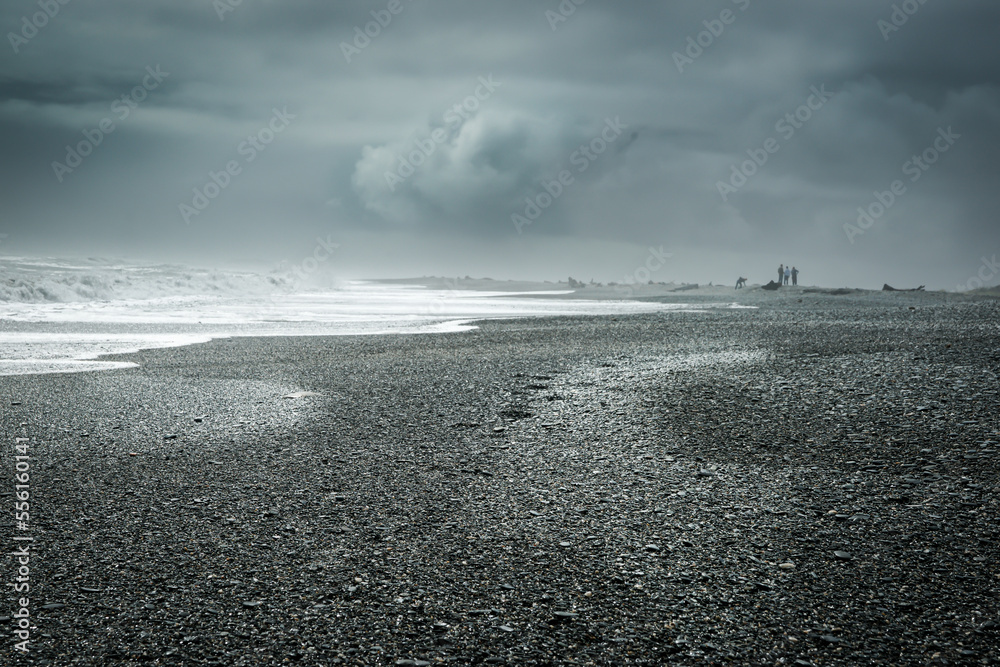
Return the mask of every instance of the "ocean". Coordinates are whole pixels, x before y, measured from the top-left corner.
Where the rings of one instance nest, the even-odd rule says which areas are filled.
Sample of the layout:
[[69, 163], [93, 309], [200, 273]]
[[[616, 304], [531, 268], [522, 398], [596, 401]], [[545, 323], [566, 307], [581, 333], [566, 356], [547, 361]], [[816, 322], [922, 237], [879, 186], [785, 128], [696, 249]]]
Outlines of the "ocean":
[[556, 316], [605, 315], [688, 309], [686, 305], [618, 300], [560, 299], [571, 290], [518, 292], [430, 289], [422, 286], [360, 281], [317, 280], [307, 284], [279, 271], [268, 274], [201, 270], [172, 265], [138, 266], [98, 259], [80, 260], [5, 258], [0, 259], [0, 375], [78, 372], [134, 367], [134, 363], [98, 359], [103, 355], [201, 343], [212, 339], [236, 336], [320, 336], [394, 334], [428, 334], [469, 330], [474, 320]]

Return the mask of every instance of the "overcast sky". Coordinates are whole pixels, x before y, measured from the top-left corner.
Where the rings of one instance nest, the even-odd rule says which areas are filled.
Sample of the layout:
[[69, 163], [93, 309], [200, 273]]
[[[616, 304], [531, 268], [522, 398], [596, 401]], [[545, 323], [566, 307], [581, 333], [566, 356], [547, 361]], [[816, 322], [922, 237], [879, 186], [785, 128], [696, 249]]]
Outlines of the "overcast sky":
[[963, 285], [1000, 251], [1000, 4], [985, 0], [840, 0], [586, 1], [374, 0], [365, 3], [285, 0], [5, 0], [0, 7], [4, 43], [0, 51], [0, 254], [89, 255], [213, 264], [297, 262], [313, 253], [319, 239], [340, 245], [327, 265], [345, 276], [459, 275], [620, 280], [645, 263], [652, 249], [673, 255], [651, 277], [665, 281], [766, 282], [782, 261], [800, 267], [805, 284], [947, 288]]

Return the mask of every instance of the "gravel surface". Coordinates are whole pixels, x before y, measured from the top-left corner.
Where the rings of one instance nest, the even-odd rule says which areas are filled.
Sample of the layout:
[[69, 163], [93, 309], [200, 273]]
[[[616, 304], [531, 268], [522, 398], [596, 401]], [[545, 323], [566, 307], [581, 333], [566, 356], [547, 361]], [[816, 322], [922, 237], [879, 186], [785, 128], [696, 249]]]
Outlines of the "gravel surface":
[[[997, 449], [1000, 439], [1000, 309], [994, 301], [944, 303], [909, 295], [872, 304], [820, 295], [747, 309], [618, 317], [486, 322], [475, 332], [428, 336], [237, 339], [116, 357], [141, 363], [135, 370], [0, 379], [4, 468], [0, 497], [12, 506], [14, 436], [29, 437], [32, 456], [30, 529], [18, 532], [9, 513], [6, 534], [31, 535], [31, 650], [26, 658], [0, 646], [0, 664], [107, 665], [350, 665], [998, 664], [1000, 587]], [[16, 597], [5, 587], [2, 623], [10, 625]], [[7, 557], [2, 580], [13, 582], [15, 564]]]

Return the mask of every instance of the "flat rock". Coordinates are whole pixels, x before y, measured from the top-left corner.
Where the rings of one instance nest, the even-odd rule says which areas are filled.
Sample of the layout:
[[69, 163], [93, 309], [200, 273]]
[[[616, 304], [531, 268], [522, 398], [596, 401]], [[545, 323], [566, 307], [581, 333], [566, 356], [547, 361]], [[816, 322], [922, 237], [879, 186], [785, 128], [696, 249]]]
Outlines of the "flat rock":
[[555, 620], [560, 621], [565, 621], [572, 620], [578, 618], [579, 614], [573, 612], [561, 611], [557, 611], [553, 613]]
[[282, 396], [283, 399], [295, 399], [318, 396], [321, 396], [321, 394], [317, 392], [307, 391], [297, 391]]

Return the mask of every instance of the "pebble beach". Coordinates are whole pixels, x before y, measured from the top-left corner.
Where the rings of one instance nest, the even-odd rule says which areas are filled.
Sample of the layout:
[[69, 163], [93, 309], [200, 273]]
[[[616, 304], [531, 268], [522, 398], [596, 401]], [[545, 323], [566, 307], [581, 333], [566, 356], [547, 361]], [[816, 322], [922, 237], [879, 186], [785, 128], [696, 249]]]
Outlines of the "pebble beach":
[[[16, 662], [43, 665], [861, 665], [991, 665], [1000, 663], [1000, 518], [997, 449], [1000, 444], [1000, 310], [996, 301], [929, 294], [796, 294], [770, 298], [755, 290], [750, 308], [483, 321], [472, 331], [423, 335], [239, 338], [113, 356], [138, 367], [100, 372], [0, 377], [4, 462], [13, 462], [18, 444], [30, 446], [31, 524], [7, 523], [9, 536], [30, 535], [31, 651]], [[18, 595], [7, 586], [0, 622], [15, 630]], [[0, 497], [13, 504], [15, 465], [9, 463]], [[3, 581], [14, 582], [15, 560], [7, 558]]]

